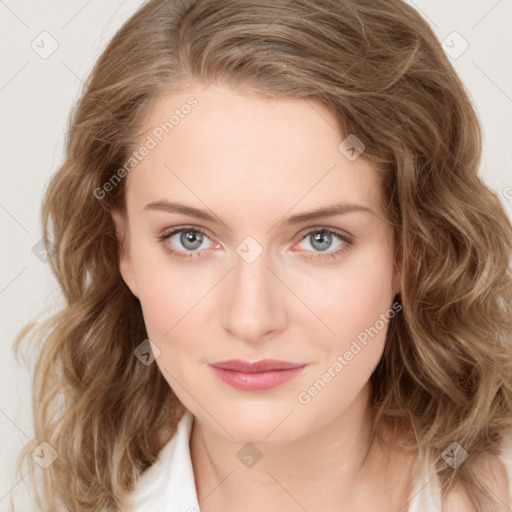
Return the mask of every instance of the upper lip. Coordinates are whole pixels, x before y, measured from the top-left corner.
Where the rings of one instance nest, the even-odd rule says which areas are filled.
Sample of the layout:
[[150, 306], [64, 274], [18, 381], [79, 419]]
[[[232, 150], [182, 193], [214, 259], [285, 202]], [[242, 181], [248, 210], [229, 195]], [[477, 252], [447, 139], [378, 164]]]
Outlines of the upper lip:
[[210, 364], [217, 368], [218, 368], [247, 373], [253, 373], [277, 370], [284, 370], [297, 368], [305, 366], [307, 363], [298, 363], [272, 359], [261, 360], [252, 362], [238, 359], [234, 359], [232, 360], [218, 361]]

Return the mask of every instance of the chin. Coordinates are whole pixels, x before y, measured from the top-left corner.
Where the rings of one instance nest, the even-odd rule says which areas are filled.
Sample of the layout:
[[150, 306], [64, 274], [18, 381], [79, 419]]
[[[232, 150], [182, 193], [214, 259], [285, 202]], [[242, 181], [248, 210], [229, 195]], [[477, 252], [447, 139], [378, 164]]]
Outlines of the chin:
[[286, 444], [299, 435], [298, 429], [297, 414], [293, 407], [280, 404], [271, 404], [267, 402], [262, 404], [245, 402], [239, 405], [232, 403], [227, 410], [222, 412], [222, 416], [214, 416], [221, 426], [207, 417], [208, 424], [220, 435], [238, 444], [252, 443], [259, 446]]

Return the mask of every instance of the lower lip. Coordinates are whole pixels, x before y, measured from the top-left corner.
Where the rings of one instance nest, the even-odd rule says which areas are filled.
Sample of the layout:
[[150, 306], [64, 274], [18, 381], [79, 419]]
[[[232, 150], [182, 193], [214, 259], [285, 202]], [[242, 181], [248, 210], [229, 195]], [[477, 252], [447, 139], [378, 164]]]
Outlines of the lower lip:
[[211, 366], [217, 377], [233, 387], [240, 389], [252, 391], [257, 391], [270, 389], [278, 386], [293, 378], [303, 370], [304, 366], [296, 368], [283, 370], [276, 370], [253, 373], [247, 373], [219, 368]]

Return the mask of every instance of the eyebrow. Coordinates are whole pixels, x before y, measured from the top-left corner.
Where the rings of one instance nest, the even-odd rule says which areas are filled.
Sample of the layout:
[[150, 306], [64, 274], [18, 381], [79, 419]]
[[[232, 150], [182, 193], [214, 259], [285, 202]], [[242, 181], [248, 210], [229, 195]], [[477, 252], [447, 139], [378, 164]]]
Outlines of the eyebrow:
[[[285, 225], [293, 225], [320, 218], [335, 216], [354, 212], [375, 214], [371, 208], [362, 205], [351, 203], [341, 203], [339, 204], [334, 204], [311, 211], [293, 215], [286, 218], [282, 223]], [[199, 209], [175, 202], [171, 202], [166, 200], [159, 200], [148, 203], [142, 211], [151, 210], [163, 211], [170, 213], [178, 213], [227, 226], [218, 216], [206, 210]]]

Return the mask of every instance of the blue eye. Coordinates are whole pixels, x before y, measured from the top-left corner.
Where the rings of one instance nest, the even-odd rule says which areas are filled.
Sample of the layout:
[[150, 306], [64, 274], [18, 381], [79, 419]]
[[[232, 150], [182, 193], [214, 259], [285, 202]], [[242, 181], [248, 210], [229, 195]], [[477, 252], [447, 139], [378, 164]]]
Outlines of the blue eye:
[[[157, 237], [163, 244], [166, 251], [179, 258], [188, 259], [193, 258], [196, 252], [198, 257], [202, 256], [197, 249], [201, 246], [204, 240], [209, 238], [204, 231], [196, 228], [180, 228], [164, 234]], [[169, 245], [164, 242], [171, 239], [174, 235], [180, 235], [177, 237], [179, 242], [185, 250], [185, 252], [172, 249]], [[189, 254], [185, 253], [190, 250]]]
[[[317, 227], [302, 235], [298, 243], [311, 239], [310, 245], [312, 250], [304, 250], [306, 258], [313, 260], [331, 258], [336, 258], [352, 247], [353, 243], [352, 238], [340, 231], [324, 227]], [[164, 245], [164, 249], [173, 256], [182, 259], [190, 259], [196, 257], [203, 257], [206, 251], [200, 249], [206, 239], [212, 241], [203, 230], [193, 227], [182, 227], [160, 235], [156, 238]], [[328, 250], [337, 238], [339, 244], [335, 246], [335, 250]], [[171, 248], [179, 244], [182, 246], [183, 250], [178, 250]], [[170, 240], [172, 243], [165, 243]], [[174, 241], [171, 238], [176, 237]]]
[[[307, 258], [313, 260], [327, 258], [337, 258], [342, 253], [347, 251], [353, 244], [352, 238], [336, 230], [321, 227], [310, 230], [301, 238], [300, 242], [311, 239], [310, 245], [313, 249], [318, 251], [305, 256]], [[333, 251], [326, 252], [332, 245], [333, 241], [336, 237], [340, 242]], [[315, 236], [311, 238], [314, 234]]]

